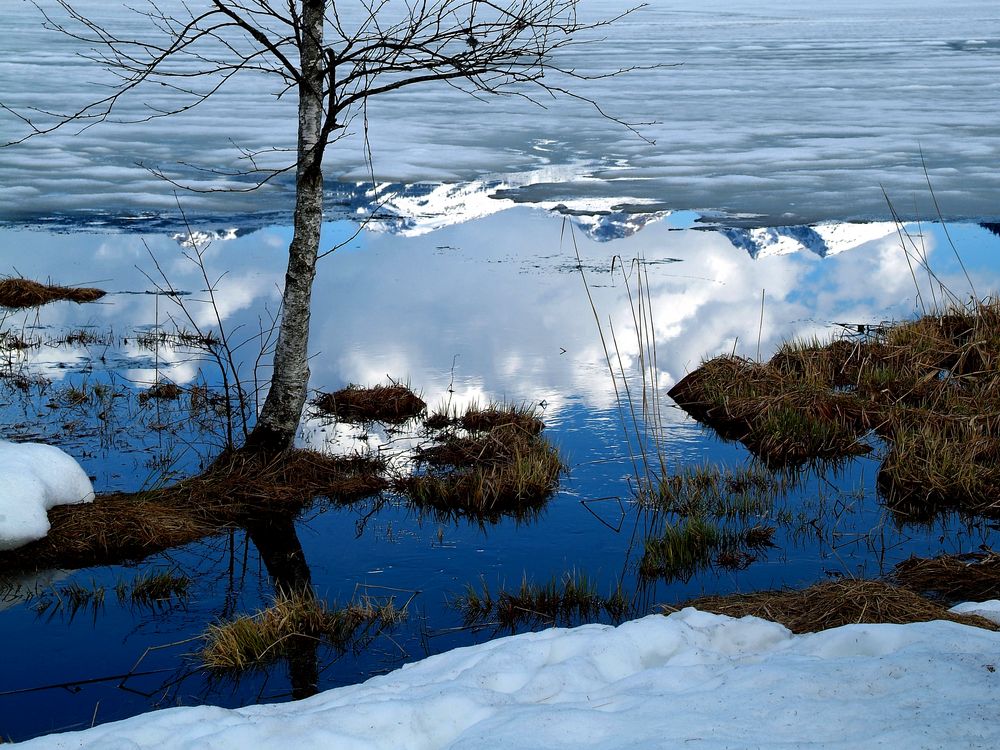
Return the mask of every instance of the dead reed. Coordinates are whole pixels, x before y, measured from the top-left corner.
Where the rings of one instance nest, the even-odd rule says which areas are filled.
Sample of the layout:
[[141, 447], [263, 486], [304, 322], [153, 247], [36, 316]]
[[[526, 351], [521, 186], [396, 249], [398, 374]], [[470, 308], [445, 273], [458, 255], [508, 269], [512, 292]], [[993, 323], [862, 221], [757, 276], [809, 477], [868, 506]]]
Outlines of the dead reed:
[[941, 605], [908, 590], [880, 581], [847, 579], [834, 582], [821, 582], [800, 591], [768, 591], [746, 594], [701, 597], [677, 606], [664, 606], [663, 611], [668, 614], [687, 606], [714, 613], [733, 617], [754, 616], [780, 623], [795, 633], [815, 632], [844, 625], [860, 623], [891, 623], [900, 624], [938, 620], [947, 620], [991, 630], [1000, 630], [993, 622], [979, 616], [953, 614]]
[[982, 601], [1000, 598], [1000, 554], [991, 550], [987, 552], [968, 553], [957, 555], [943, 555], [932, 558], [912, 557], [896, 565], [891, 574], [891, 579], [904, 588], [924, 594], [929, 594], [951, 603], [966, 601]]
[[105, 296], [106, 292], [98, 288], [75, 287], [42, 284], [38, 282], [18, 277], [11, 277], [0, 280], [0, 306], [12, 309], [22, 309], [36, 307], [55, 301], [71, 301], [79, 303], [93, 302]]

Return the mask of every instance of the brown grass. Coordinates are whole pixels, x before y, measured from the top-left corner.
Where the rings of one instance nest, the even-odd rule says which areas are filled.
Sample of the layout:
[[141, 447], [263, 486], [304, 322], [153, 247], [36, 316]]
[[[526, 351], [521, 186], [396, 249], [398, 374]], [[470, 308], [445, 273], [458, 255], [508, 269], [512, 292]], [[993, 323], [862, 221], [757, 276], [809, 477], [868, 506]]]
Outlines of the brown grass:
[[507, 404], [500, 402], [492, 402], [483, 407], [473, 403], [462, 413], [443, 411], [432, 413], [424, 421], [425, 426], [432, 430], [441, 430], [451, 427], [458, 427], [470, 433], [488, 432], [500, 427], [516, 427], [522, 432], [534, 435], [540, 434], [545, 426], [542, 420], [538, 417], [534, 408], [529, 406]]
[[211, 670], [236, 671], [260, 668], [280, 658], [287, 657], [298, 641], [305, 639], [322, 641], [341, 649], [346, 648], [363, 627], [376, 627], [380, 630], [397, 624], [407, 618], [407, 609], [397, 609], [391, 599], [386, 602], [377, 602], [369, 598], [331, 609], [308, 592], [289, 596], [279, 596], [271, 606], [253, 615], [211, 625], [205, 635], [205, 646], [200, 653], [201, 662]]
[[893, 508], [910, 520], [942, 508], [956, 508], [984, 515], [1000, 516], [1000, 355], [1000, 299], [991, 299], [894, 325], [873, 326], [865, 335], [824, 344], [814, 341], [787, 343], [765, 364], [734, 357], [719, 357], [708, 361], [677, 383], [669, 393], [681, 407], [725, 438], [739, 440], [769, 463], [794, 464], [809, 460], [846, 458], [868, 451], [864, 436], [872, 429], [890, 445], [880, 470], [879, 487]]
[[0, 306], [15, 309], [32, 308], [56, 301], [71, 301], [79, 303], [93, 302], [105, 296], [106, 292], [98, 288], [75, 287], [68, 287], [42, 284], [38, 282], [18, 277], [13, 277], [0, 280]]
[[416, 459], [426, 467], [425, 472], [400, 478], [395, 484], [395, 489], [411, 498], [417, 505], [433, 508], [442, 512], [469, 516], [486, 520], [509, 514], [516, 516], [533, 513], [547, 501], [557, 486], [563, 467], [555, 447], [539, 435], [540, 423], [525, 421], [523, 411], [497, 409], [473, 424], [479, 429], [464, 436], [450, 431], [442, 433], [433, 444], [418, 449]]
[[268, 457], [238, 451], [218, 459], [208, 471], [165, 488], [138, 492], [100, 494], [92, 504], [57, 506], [49, 511], [50, 533], [44, 538], [13, 550], [0, 552], [0, 570], [27, 570], [54, 567], [74, 568], [140, 559], [155, 552], [192, 541], [271, 513], [296, 513], [318, 496], [345, 502], [379, 492], [387, 485], [380, 473], [385, 467], [372, 459], [332, 457], [305, 450], [292, 450]]
[[399, 383], [393, 383], [387, 386], [381, 385], [366, 387], [352, 384], [333, 393], [321, 394], [311, 403], [320, 413], [350, 422], [364, 422], [377, 421], [389, 423], [401, 423], [419, 415], [426, 409], [426, 403], [407, 387]]
[[948, 612], [946, 608], [911, 591], [879, 581], [849, 579], [835, 582], [822, 582], [800, 591], [771, 591], [723, 596], [707, 596], [692, 600], [676, 607], [663, 606], [665, 614], [687, 606], [714, 613], [736, 617], [751, 615], [783, 624], [795, 633], [815, 632], [854, 623], [890, 623], [901, 624], [939, 620], [947, 620], [995, 631], [1000, 628], [989, 620], [975, 615], [961, 615]]
[[138, 398], [139, 403], [143, 405], [152, 400], [157, 400], [174, 401], [180, 398], [184, 390], [172, 382], [157, 382], [145, 391], [139, 393]]
[[912, 557], [900, 563], [894, 568], [891, 577], [899, 585], [916, 592], [933, 595], [951, 603], [963, 601], [981, 601], [1000, 598], [1000, 554], [991, 550], [987, 552], [952, 555], [943, 555], [933, 558]]

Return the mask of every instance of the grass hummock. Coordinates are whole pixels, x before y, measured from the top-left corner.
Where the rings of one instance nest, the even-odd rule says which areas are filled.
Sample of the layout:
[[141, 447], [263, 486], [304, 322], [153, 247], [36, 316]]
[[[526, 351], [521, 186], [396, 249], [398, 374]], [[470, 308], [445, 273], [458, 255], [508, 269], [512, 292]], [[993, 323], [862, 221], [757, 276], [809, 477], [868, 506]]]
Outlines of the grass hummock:
[[82, 287], [69, 287], [46, 284], [18, 277], [11, 277], [0, 280], [0, 306], [12, 309], [21, 309], [37, 307], [55, 301], [71, 301], [79, 303], [93, 302], [105, 296], [106, 292], [102, 289]]
[[443, 513], [487, 519], [509, 514], [518, 517], [531, 514], [547, 501], [557, 486], [563, 467], [556, 448], [540, 435], [543, 424], [532, 411], [522, 407], [493, 404], [483, 409], [472, 407], [460, 415], [449, 417], [431, 443], [418, 449], [416, 455], [421, 472], [399, 478], [393, 485], [396, 490], [406, 495], [418, 506], [432, 508]]
[[669, 394], [694, 417], [717, 430], [725, 438], [739, 440], [770, 464], [799, 465], [808, 461], [847, 458], [870, 450], [866, 441], [873, 432], [888, 445], [878, 476], [878, 487], [896, 514], [907, 520], [923, 520], [941, 508], [954, 508], [982, 515], [1000, 516], [1000, 356], [1000, 299], [992, 298], [962, 306], [954, 306], [912, 321], [868, 327], [862, 333], [826, 344], [814, 341], [787, 343], [765, 364], [729, 355], [709, 360], [676, 384]]
[[664, 605], [663, 610], [668, 614], [687, 606], [714, 613], [733, 617], [754, 616], [782, 624], [797, 634], [815, 632], [855, 623], [889, 623], [900, 624], [938, 620], [947, 620], [992, 630], [1000, 629], [996, 624], [980, 616], [951, 613], [943, 606], [908, 590], [881, 581], [847, 579], [817, 583], [803, 590], [770, 591], [722, 596], [707, 596], [694, 599], [676, 607]]
[[329, 607], [310, 593], [279, 595], [270, 606], [254, 614], [210, 625], [204, 636], [205, 645], [198, 655], [205, 668], [217, 671], [241, 671], [260, 668], [288, 655], [299, 640], [321, 641], [338, 649], [344, 649], [359, 636], [359, 631], [375, 628], [379, 631], [397, 625], [408, 617], [407, 608], [396, 608], [393, 598], [381, 602], [367, 596], [343, 607]]
[[427, 404], [407, 386], [393, 381], [390, 385], [378, 385], [367, 387], [352, 384], [333, 393], [322, 393], [312, 401], [313, 407], [321, 414], [334, 417], [347, 422], [369, 422], [376, 421], [392, 424], [402, 423], [423, 413]]

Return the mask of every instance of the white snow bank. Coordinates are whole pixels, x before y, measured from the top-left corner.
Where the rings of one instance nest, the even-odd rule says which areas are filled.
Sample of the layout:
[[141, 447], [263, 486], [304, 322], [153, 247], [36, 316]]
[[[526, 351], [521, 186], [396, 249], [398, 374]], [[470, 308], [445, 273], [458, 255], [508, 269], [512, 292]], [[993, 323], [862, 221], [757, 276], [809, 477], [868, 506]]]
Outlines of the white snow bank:
[[37, 443], [14, 443], [0, 440], [0, 550], [15, 548], [45, 536], [50, 528], [46, 511], [57, 505], [90, 502], [95, 498], [90, 479], [76, 460], [55, 446]]
[[717, 748], [1000, 747], [1000, 724], [995, 720], [1000, 694], [1000, 673], [991, 668], [1000, 658], [1000, 634], [943, 621], [910, 625], [856, 625], [797, 637], [780, 625], [749, 617], [738, 620], [688, 609], [667, 617], [656, 615], [614, 627], [595, 625], [525, 634], [437, 655], [358, 685], [335, 689], [300, 702], [229, 710], [211, 707], [168, 709], [75, 733], [46, 737], [24, 744], [28, 748], [98, 748], [102, 750], [253, 747], [365, 749], [504, 748], [559, 750], [680, 747]]
[[974, 602], [968, 602], [959, 604], [951, 608], [950, 611], [959, 614], [978, 615], [995, 623], [1000, 624], [1000, 600], [995, 599], [980, 603]]

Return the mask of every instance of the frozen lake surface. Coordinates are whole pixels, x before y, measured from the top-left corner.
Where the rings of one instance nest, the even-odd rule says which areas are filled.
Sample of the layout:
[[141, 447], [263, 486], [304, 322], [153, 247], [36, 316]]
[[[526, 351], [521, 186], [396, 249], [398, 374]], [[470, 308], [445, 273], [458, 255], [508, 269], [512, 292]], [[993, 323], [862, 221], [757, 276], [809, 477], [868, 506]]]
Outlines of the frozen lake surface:
[[[800, 224], [823, 220], [888, 218], [883, 187], [902, 215], [937, 219], [926, 185], [921, 152], [945, 218], [996, 219], [1000, 192], [1000, 17], [990, 0], [942, 3], [931, 0], [820, 2], [656, 1], [611, 27], [595, 44], [573, 49], [561, 62], [587, 73], [632, 66], [671, 65], [577, 86], [613, 115], [638, 123], [647, 142], [577, 101], [557, 100], [544, 110], [512, 97], [482, 103], [439, 85], [372, 100], [369, 111], [373, 166], [387, 214], [435, 225], [502, 209], [512, 201], [575, 207], [621, 205], [628, 211], [693, 209], [713, 217], [721, 212], [757, 224]], [[238, 165], [239, 149], [287, 148], [294, 143], [293, 103], [267, 95], [267, 83], [250, 76], [230, 82], [215, 99], [183, 116], [136, 125], [103, 126], [80, 132], [70, 129], [0, 152], [0, 220], [142, 222], [164, 212], [176, 224], [176, 208], [170, 187], [136, 164], [159, 168], [173, 178], [202, 186], [227, 183], [189, 166], [224, 169]], [[31, 3], [17, 1], [4, 9], [5, 42], [0, 51], [0, 89], [5, 106], [65, 108], [101, 94], [101, 71], [75, 56], [79, 47], [41, 26]], [[250, 195], [182, 195], [187, 211], [246, 226], [289, 214], [288, 181]], [[331, 214], [354, 215], [377, 199], [355, 183], [370, 180], [360, 141], [358, 137], [338, 144], [328, 159]], [[80, 0], [75, 4], [126, 34], [140, 34], [142, 21], [99, 0]], [[155, 92], [123, 102], [122, 116], [142, 115], [164, 101]], [[613, 0], [587, 0], [581, 7], [591, 17], [607, 17], [632, 4]], [[0, 133], [6, 141], [24, 132], [20, 122], [0, 110]], [[283, 164], [288, 155], [279, 153], [269, 163]], [[449, 187], [426, 195], [439, 182]]]

